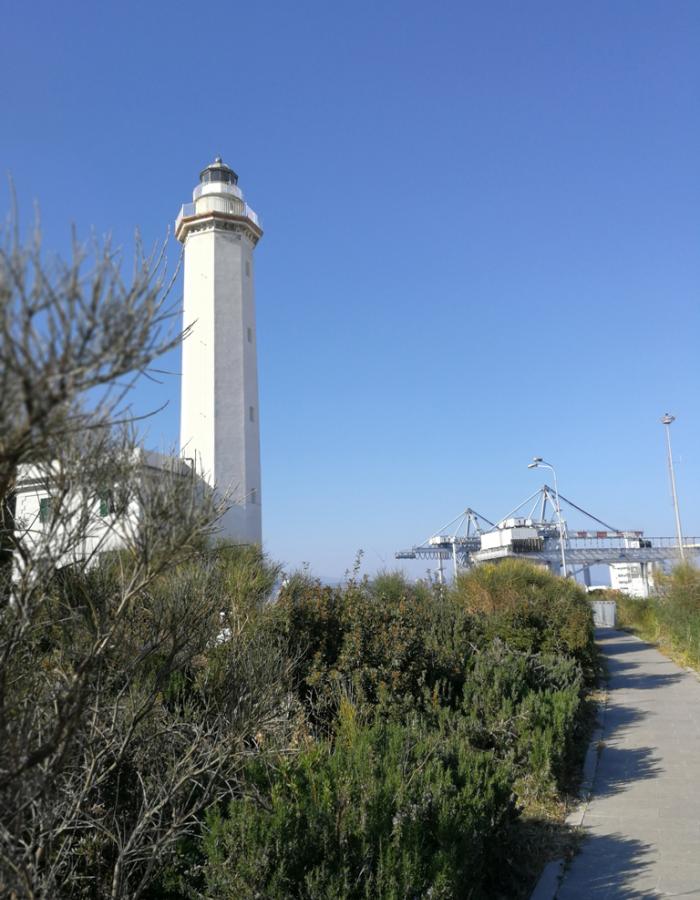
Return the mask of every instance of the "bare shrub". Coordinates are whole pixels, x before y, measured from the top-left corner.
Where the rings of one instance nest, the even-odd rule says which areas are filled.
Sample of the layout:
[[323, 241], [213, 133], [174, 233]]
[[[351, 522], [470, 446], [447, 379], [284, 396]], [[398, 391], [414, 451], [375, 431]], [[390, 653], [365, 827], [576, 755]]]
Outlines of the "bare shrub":
[[[0, 895], [14, 897], [139, 897], [176, 842], [194, 827], [202, 808], [232, 793], [242, 761], [264, 740], [280, 741], [292, 713], [286, 690], [287, 655], [273, 643], [262, 644], [252, 627], [241, 627], [222, 640], [222, 610], [231, 610], [230, 585], [244, 595], [247, 583], [205, 547], [223, 507], [180, 460], [153, 469], [137, 445], [129, 393], [137, 379], [151, 370], [156, 359], [179, 342], [162, 250], [145, 257], [139, 245], [131, 277], [123, 277], [121, 260], [108, 242], [74, 243], [71, 260], [45, 262], [38, 231], [24, 244], [12, 222], [0, 242], [0, 793]], [[44, 522], [21, 520], [16, 501], [19, 481], [30, 477], [50, 495]], [[95, 504], [108, 492], [110, 526], [95, 529]], [[266, 581], [266, 565], [258, 554], [255, 584], [248, 585], [253, 595]]]

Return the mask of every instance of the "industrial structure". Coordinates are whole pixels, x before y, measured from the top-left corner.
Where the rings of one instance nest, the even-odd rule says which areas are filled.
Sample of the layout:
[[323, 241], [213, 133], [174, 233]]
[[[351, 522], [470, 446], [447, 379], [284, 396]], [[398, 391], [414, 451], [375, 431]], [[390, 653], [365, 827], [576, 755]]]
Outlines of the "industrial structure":
[[[561, 574], [563, 560], [570, 575], [580, 578], [587, 587], [591, 584], [590, 570], [594, 565], [610, 566], [611, 586], [627, 593], [647, 597], [654, 582], [654, 572], [682, 558], [677, 539], [669, 537], [646, 537], [641, 530], [622, 530], [609, 525], [566, 498], [545, 484], [500, 520], [493, 522], [470, 507], [420, 544], [395, 553], [397, 559], [437, 560], [437, 578], [443, 582], [445, 563], [451, 564], [454, 573], [482, 563], [514, 558], [526, 559]], [[595, 530], [570, 530], [561, 512], [561, 502], [595, 524]], [[700, 553], [700, 538], [684, 538], [682, 549], [684, 556]]]

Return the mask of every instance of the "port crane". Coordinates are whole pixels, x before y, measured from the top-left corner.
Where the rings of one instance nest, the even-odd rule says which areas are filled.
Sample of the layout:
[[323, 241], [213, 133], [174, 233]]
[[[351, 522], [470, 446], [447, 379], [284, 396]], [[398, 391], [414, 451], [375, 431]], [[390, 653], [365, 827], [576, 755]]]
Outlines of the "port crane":
[[[590, 567], [599, 564], [612, 566], [639, 564], [642, 581], [648, 585], [649, 565], [678, 560], [681, 554], [676, 537], [645, 537], [642, 530], [625, 530], [614, 527], [562, 495], [558, 494], [546, 483], [541, 488], [495, 523], [471, 508], [465, 510], [422, 543], [396, 553], [396, 559], [430, 559], [438, 561], [438, 581], [444, 581], [444, 561], [452, 560], [453, 574], [484, 562], [494, 562], [507, 557], [526, 558], [559, 572], [562, 536], [564, 540], [566, 559], [574, 568], [573, 574], [582, 573], [585, 584], [590, 584]], [[570, 530], [564, 519], [559, 520], [562, 503], [594, 524], [593, 530]], [[700, 539], [685, 537], [682, 550], [688, 555], [700, 553]]]
[[468, 507], [452, 520], [444, 525], [422, 543], [407, 550], [396, 552], [395, 559], [420, 559], [437, 560], [438, 564], [437, 574], [439, 583], [444, 583], [444, 562], [451, 559], [455, 576], [460, 568], [470, 568], [472, 555], [481, 548], [481, 535], [496, 527], [495, 523]]

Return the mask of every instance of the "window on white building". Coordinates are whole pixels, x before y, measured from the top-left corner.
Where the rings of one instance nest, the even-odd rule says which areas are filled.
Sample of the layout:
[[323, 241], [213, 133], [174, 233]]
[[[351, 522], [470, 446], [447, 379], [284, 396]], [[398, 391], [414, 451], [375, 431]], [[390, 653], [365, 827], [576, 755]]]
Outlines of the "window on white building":
[[109, 490], [104, 490], [99, 493], [99, 513], [100, 517], [106, 517], [114, 512], [114, 504], [112, 492]]
[[50, 497], [42, 497], [39, 502], [39, 519], [40, 523], [45, 524], [49, 523], [52, 513], [52, 502]]

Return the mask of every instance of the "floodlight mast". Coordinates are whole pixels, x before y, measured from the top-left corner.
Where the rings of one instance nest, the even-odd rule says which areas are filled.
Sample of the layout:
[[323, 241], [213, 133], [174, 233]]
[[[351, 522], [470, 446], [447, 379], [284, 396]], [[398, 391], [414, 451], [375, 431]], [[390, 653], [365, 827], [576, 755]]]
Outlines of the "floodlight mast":
[[558, 523], [563, 577], [568, 577], [568, 573], [566, 560], [564, 530], [560, 502], [556, 471], [553, 465], [548, 463], [541, 457], [533, 457], [533, 461], [528, 464], [528, 468], [533, 468], [545, 467], [550, 469], [553, 474], [556, 509]]
[[676, 528], [679, 552], [681, 561], [685, 563], [685, 554], [683, 544], [681, 525], [673, 461], [670, 434], [670, 425], [674, 422], [676, 417], [666, 412], [660, 421], [665, 427], [669, 471], [674, 509]]

